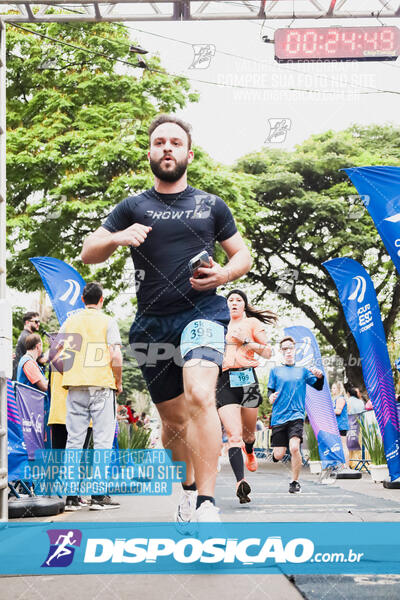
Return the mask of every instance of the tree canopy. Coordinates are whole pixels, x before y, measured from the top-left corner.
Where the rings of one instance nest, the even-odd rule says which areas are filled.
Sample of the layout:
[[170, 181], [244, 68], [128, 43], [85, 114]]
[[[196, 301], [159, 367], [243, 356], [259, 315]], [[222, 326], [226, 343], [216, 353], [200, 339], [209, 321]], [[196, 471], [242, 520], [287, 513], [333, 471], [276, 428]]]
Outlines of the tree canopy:
[[354, 363], [358, 353], [354, 340], [350, 333], [332, 280], [322, 266], [323, 262], [335, 257], [348, 256], [362, 263], [374, 280], [383, 316], [386, 335], [391, 331], [400, 306], [400, 281], [368, 213], [357, 197], [357, 192], [342, 169], [346, 167], [373, 165], [400, 165], [399, 128], [388, 126], [353, 127], [337, 133], [331, 131], [313, 136], [291, 152], [267, 149], [244, 157], [236, 164], [236, 171], [253, 175], [253, 188], [258, 206], [257, 212], [253, 214], [250, 227], [246, 227], [246, 234], [252, 245], [254, 261], [250, 279], [262, 285], [264, 290], [272, 292], [282, 289], [282, 296], [289, 305], [299, 308], [314, 324], [316, 329], [345, 361], [346, 369], [354, 382], [361, 384], [361, 369], [348, 364], [350, 354]]
[[[29, 262], [28, 257], [50, 255], [72, 264], [85, 277], [91, 276], [100, 280], [113, 296], [133, 286], [133, 278], [126, 275], [125, 264], [130, 257], [127, 248], [119, 248], [106, 264], [95, 268], [83, 265], [79, 258], [83, 238], [98, 227], [116, 204], [126, 197], [152, 186], [153, 178], [147, 159], [148, 141], [147, 128], [153, 117], [160, 112], [172, 113], [198, 98], [184, 78], [171, 77], [163, 69], [158, 58], [146, 59], [149, 68], [144, 70], [118, 63], [118, 59], [135, 65], [136, 59], [129, 54], [130, 42], [127, 29], [123, 25], [98, 23], [94, 24], [52, 24], [30, 26], [35, 32], [59, 40], [59, 44], [20, 29], [8, 28], [7, 47], [8, 80], [7, 105], [8, 249], [11, 257], [8, 263], [8, 283], [11, 287], [25, 291], [41, 289], [41, 281]], [[249, 216], [248, 207], [251, 202], [248, 177], [216, 163], [201, 148], [195, 148], [196, 159], [189, 169], [189, 182], [194, 186], [222, 196], [244, 224]]]
[[[149, 70], [135, 67], [137, 59], [129, 53], [130, 41], [127, 29], [120, 24], [92, 24], [48, 24], [30, 26], [31, 30], [53, 40], [9, 26], [7, 39], [7, 166], [8, 222], [8, 246], [11, 256], [8, 266], [8, 284], [23, 291], [39, 289], [40, 280], [27, 259], [34, 255], [51, 255], [73, 264], [85, 277], [90, 271], [77, 261], [84, 236], [95, 229], [113, 205], [132, 193], [149, 186], [151, 179], [146, 156], [148, 143], [147, 128], [150, 121], [158, 112], [173, 112], [198, 98], [190, 92], [188, 82], [182, 78], [173, 78], [163, 71], [157, 56], [148, 61]], [[106, 270], [102, 274], [105, 285], [115, 282], [115, 274]]]

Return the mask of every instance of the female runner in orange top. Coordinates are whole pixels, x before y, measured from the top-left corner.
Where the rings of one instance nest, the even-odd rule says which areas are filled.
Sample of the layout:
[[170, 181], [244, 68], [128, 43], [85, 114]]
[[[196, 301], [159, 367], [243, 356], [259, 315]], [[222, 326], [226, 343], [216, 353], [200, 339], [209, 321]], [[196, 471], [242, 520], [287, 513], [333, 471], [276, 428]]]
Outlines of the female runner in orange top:
[[270, 358], [272, 352], [263, 325], [277, 322], [277, 316], [270, 311], [261, 311], [256, 309], [249, 304], [245, 293], [240, 290], [232, 290], [227, 297], [231, 318], [228, 328], [226, 339], [226, 348], [222, 368], [222, 373], [218, 379], [217, 390], [217, 407], [220, 418], [228, 435], [229, 447], [229, 460], [237, 481], [237, 487], [236, 494], [241, 504], [250, 501], [249, 494], [251, 490], [250, 486], [244, 477], [243, 449], [247, 470], [256, 471], [257, 467], [257, 461], [253, 449], [258, 411], [258, 407], [262, 401], [255, 369], [259, 364], [258, 357]]

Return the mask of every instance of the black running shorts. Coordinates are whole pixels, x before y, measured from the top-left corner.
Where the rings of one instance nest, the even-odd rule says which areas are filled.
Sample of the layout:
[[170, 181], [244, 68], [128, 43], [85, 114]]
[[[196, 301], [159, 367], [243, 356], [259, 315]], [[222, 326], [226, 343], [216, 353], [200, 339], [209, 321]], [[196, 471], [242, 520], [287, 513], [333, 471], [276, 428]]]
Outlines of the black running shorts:
[[223, 347], [221, 352], [209, 346], [199, 346], [191, 350], [182, 359], [181, 346], [181, 336], [186, 327], [193, 322], [201, 320], [210, 321], [222, 329], [223, 339], [230, 319], [229, 309], [225, 298], [217, 295], [209, 295], [196, 302], [191, 309], [174, 314], [163, 315], [141, 315], [137, 316], [131, 327], [129, 339], [131, 354], [138, 362], [153, 402], [158, 403], [173, 399], [184, 392], [182, 368], [186, 361], [193, 359], [206, 360], [221, 367], [223, 359]]
[[[262, 403], [262, 397], [259, 388], [257, 376], [254, 369], [251, 369], [254, 375], [255, 383], [238, 387], [231, 387], [229, 374], [231, 370], [226, 370], [220, 375], [218, 379], [216, 396], [217, 400], [217, 408], [231, 404], [237, 404], [247, 408], [256, 408]], [[235, 371], [242, 371], [242, 369], [235, 369]]]
[[301, 443], [303, 440], [303, 429], [304, 423], [303, 419], [297, 419], [278, 425], [272, 426], [271, 442], [270, 443], [271, 447], [289, 447], [289, 440], [294, 437], [300, 438]]

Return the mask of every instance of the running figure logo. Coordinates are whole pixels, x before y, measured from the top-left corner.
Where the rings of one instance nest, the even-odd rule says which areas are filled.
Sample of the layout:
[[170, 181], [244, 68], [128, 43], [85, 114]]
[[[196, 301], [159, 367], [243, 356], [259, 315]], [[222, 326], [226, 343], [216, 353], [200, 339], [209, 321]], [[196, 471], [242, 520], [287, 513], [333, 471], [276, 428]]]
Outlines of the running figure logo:
[[68, 567], [72, 562], [76, 548], [80, 546], [82, 539], [82, 533], [80, 530], [72, 529], [65, 529], [61, 530], [57, 529], [46, 530], [50, 541], [50, 548], [47, 558], [41, 566], [44, 567]]
[[208, 195], [195, 195], [195, 207], [192, 218], [195, 219], [206, 219], [210, 217], [212, 208], [215, 204], [215, 198]]
[[211, 44], [192, 44], [194, 55], [192, 63], [189, 67], [189, 69], [207, 69], [210, 65], [211, 61], [215, 54], [216, 49], [215, 45]]
[[264, 143], [280, 143], [285, 141], [287, 136], [288, 131], [291, 129], [291, 119], [287, 118], [280, 118], [282, 119], [274, 118], [268, 119], [269, 127], [269, 133]]

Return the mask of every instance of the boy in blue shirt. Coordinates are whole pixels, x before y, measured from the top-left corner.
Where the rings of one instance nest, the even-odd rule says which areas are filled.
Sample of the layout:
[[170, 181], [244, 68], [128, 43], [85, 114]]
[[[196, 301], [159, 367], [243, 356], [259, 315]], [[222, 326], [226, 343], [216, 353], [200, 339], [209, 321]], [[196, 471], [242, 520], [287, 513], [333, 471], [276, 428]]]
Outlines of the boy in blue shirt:
[[283, 458], [288, 447], [291, 455], [292, 480], [289, 486], [289, 493], [301, 493], [301, 488], [298, 479], [302, 462], [300, 451], [300, 445], [303, 440], [303, 430], [305, 411], [306, 383], [320, 391], [323, 387], [324, 379], [323, 372], [315, 368], [308, 369], [304, 367], [295, 365], [295, 341], [290, 335], [281, 340], [280, 346], [283, 356], [283, 364], [272, 369], [269, 376], [268, 389], [269, 398], [272, 404], [271, 425], [272, 429], [271, 442], [273, 449], [273, 461], [277, 462]]

